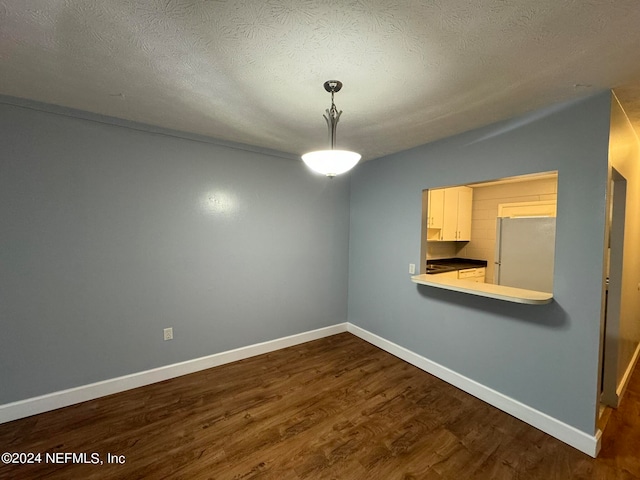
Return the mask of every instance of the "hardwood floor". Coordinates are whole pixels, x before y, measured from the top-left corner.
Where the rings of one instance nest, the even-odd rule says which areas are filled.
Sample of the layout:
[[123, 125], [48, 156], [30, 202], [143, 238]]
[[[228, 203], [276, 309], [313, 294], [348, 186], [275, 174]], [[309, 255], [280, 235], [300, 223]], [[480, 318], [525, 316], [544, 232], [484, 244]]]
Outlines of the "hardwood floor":
[[[138, 478], [323, 480], [344, 479], [629, 479], [640, 478], [640, 369], [636, 369], [621, 407], [612, 413], [599, 458], [594, 459], [373, 346], [347, 332], [316, 341], [43, 414], [0, 425], [0, 452], [42, 452], [42, 463], [29, 465], [0, 465], [0, 479]], [[70, 452], [97, 453], [104, 464], [45, 463], [45, 453]], [[125, 464], [107, 464], [107, 453], [125, 456]]]

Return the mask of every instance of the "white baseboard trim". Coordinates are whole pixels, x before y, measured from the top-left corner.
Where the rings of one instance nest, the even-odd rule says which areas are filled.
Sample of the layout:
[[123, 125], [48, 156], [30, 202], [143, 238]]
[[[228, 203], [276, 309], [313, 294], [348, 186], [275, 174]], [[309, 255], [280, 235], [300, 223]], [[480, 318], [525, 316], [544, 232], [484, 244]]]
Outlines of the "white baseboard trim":
[[640, 356], [640, 342], [637, 346], [633, 356], [616, 390], [617, 401], [616, 404], [619, 405], [623, 395], [626, 390], [631, 375], [633, 371]]
[[207, 356], [111, 379], [6, 404], [0, 406], [0, 424], [79, 403], [177, 377], [281, 349], [340, 333], [347, 331], [347, 323], [343, 323], [310, 331]]
[[[600, 447], [600, 430], [594, 435], [589, 435], [544, 413], [530, 407], [409, 350], [350, 323], [343, 323], [319, 329], [178, 363], [40, 396], [6, 404], [0, 406], [0, 423], [3, 423], [147, 385], [296, 345], [347, 331], [370, 343], [517, 418], [593, 457], [597, 457]], [[640, 353], [640, 345], [625, 376], [627, 378]]]
[[548, 415], [443, 366], [409, 350], [348, 322], [347, 327], [349, 332], [399, 358], [482, 400], [495, 407], [554, 437], [563, 442], [595, 458], [600, 450], [601, 438], [600, 430], [594, 435], [590, 435]]

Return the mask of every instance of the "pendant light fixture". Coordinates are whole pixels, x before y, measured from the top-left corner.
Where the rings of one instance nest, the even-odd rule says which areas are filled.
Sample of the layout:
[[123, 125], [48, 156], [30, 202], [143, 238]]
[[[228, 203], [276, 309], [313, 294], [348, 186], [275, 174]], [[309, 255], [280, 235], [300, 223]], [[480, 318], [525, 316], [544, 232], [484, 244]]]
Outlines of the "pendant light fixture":
[[338, 111], [334, 102], [334, 94], [340, 91], [342, 87], [342, 82], [335, 80], [329, 80], [324, 83], [324, 87], [327, 92], [331, 93], [331, 108], [326, 110], [326, 115], [323, 115], [328, 125], [331, 149], [311, 152], [302, 155], [302, 159], [306, 165], [314, 171], [330, 177], [346, 172], [355, 166], [362, 156], [355, 152], [335, 149], [337, 123], [343, 111]]

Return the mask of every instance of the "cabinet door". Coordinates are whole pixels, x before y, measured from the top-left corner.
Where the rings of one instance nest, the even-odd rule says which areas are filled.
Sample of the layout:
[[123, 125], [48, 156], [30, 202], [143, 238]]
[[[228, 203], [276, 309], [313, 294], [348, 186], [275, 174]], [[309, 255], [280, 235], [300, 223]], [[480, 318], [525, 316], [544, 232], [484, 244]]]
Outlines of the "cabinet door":
[[431, 274], [426, 278], [431, 277], [435, 277], [433, 278], [437, 280], [440, 279], [458, 279], [458, 271], [450, 271], [452, 272], [448, 272], [436, 274]]
[[442, 241], [453, 241], [457, 240], [457, 235], [458, 227], [457, 229], [458, 206], [458, 193], [457, 188], [448, 188], [444, 189], [444, 215], [442, 233]]
[[438, 229], [442, 229], [444, 216], [444, 189], [430, 189], [428, 192], [428, 228]]
[[461, 279], [472, 279], [478, 276], [478, 269], [474, 268], [469, 268], [467, 269], [462, 269], [458, 271], [458, 278]]
[[469, 241], [471, 238], [472, 203], [473, 189], [468, 187], [457, 187], [458, 193], [458, 204], [457, 227], [457, 235], [456, 240], [461, 241]]
[[442, 189], [444, 194], [443, 203], [443, 216], [440, 240], [447, 241], [469, 241], [471, 237], [472, 199], [472, 195], [473, 189], [465, 186]]
[[479, 267], [477, 268], [463, 269], [458, 271], [458, 278], [478, 283], [485, 283], [485, 267]]

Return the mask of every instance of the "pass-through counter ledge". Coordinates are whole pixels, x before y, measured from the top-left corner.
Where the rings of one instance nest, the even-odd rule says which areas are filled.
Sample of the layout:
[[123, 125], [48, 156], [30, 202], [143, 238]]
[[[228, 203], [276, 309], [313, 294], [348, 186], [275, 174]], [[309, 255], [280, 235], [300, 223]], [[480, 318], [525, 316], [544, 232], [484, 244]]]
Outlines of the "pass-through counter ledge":
[[549, 293], [491, 284], [485, 283], [478, 283], [471, 281], [456, 279], [437, 279], [435, 275], [420, 274], [411, 277], [412, 282], [423, 285], [480, 296], [517, 303], [536, 305], [549, 304], [553, 299], [553, 294]]

